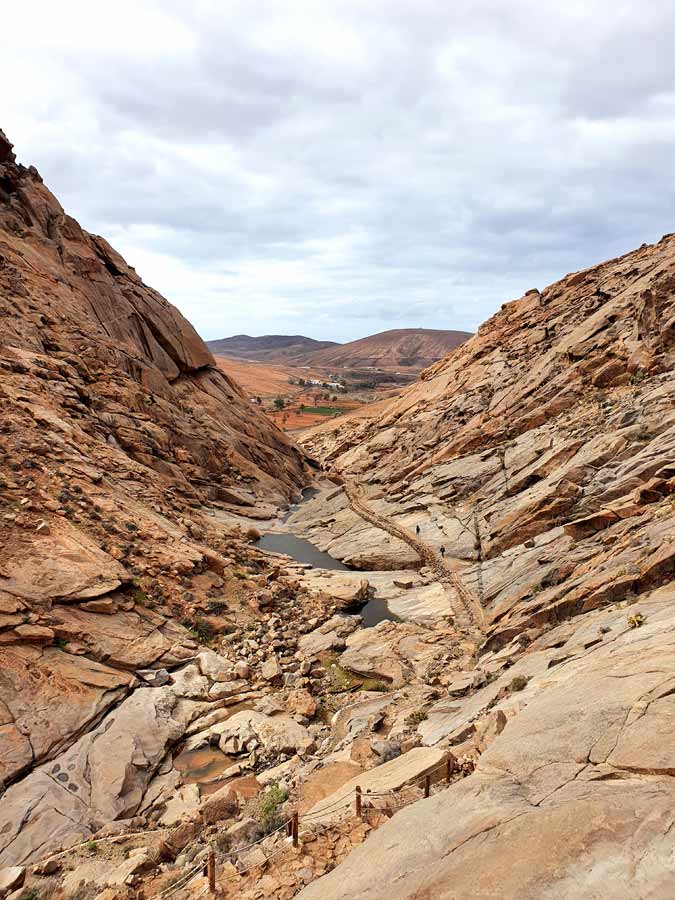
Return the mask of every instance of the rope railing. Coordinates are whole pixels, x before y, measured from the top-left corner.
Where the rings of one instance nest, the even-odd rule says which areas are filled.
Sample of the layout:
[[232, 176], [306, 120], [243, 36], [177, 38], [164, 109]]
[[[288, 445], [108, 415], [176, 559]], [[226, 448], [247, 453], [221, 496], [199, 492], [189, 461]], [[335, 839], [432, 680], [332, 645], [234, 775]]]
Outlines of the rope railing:
[[[285, 830], [294, 847], [299, 846], [299, 825], [304, 825], [303, 836], [313, 838], [340, 824], [334, 819], [338, 814], [351, 808], [357, 818], [363, 819], [377, 807], [364, 801], [394, 800], [396, 810], [420, 799], [418, 792], [422, 788], [423, 796], [428, 798], [434, 774], [444, 772], [446, 784], [458, 770], [453, 756], [449, 755], [447, 759], [430, 770], [417, 776], [405, 784], [387, 790], [373, 791], [356, 787], [353, 796], [342, 796], [300, 816], [297, 811], [272, 830], [256, 840], [220, 855], [221, 863], [229, 860], [235, 862], [247, 851], [264, 843]], [[208, 875], [208, 882], [192, 900], [197, 900], [208, 892], [214, 895], [217, 885], [223, 885], [234, 873], [216, 878], [216, 864], [215, 851], [211, 848], [205, 861], [203, 858], [175, 881], [150, 897], [149, 900], [166, 900], [187, 887], [201, 875]], [[265, 857], [264, 861], [256, 860], [235, 874], [239, 878], [264, 865], [287, 850], [287, 840], [283, 842]], [[93, 843], [114, 842], [132, 838], [167, 832], [168, 827], [144, 832], [135, 832], [96, 839]], [[89, 840], [47, 857], [45, 862], [92, 844]], [[188, 850], [202, 846], [195, 842], [188, 846]], [[330, 821], [322, 822], [326, 816], [330, 816]]]
[[[362, 801], [387, 799], [397, 801], [396, 805], [397, 809], [420, 799], [417, 792], [421, 789], [425, 798], [429, 796], [433, 776], [443, 772], [446, 784], [449, 784], [452, 776], [457, 773], [454, 756], [450, 755], [445, 760], [428, 771], [416, 777], [406, 784], [389, 790], [364, 792], [357, 785], [353, 801], [350, 797], [342, 797], [300, 817], [296, 811], [291, 819], [281, 825], [276, 831], [289, 826], [289, 837], [296, 848], [299, 844], [299, 823], [311, 826], [303, 831], [303, 837], [313, 839], [339, 824], [333, 818], [338, 811], [351, 807], [353, 802], [356, 816], [363, 819], [368, 815], [369, 807]], [[242, 877], [246, 874], [267, 864], [286, 850], [286, 845], [282, 844], [266, 857], [264, 861], [255, 861], [244, 869], [237, 872], [237, 877]], [[275, 832], [263, 838], [227, 855], [238, 854], [251, 847], [261, 843]], [[218, 880], [214, 880], [214, 892], [216, 884], [222, 887], [234, 875], [226, 875]], [[327, 814], [331, 816], [331, 821], [322, 824], [321, 821]]]
[[163, 833], [170, 829], [167, 827], [143, 831], [130, 832], [98, 838], [91, 838], [67, 848], [45, 857], [40, 858], [37, 862], [31, 865], [43, 865], [82, 848], [109, 842], [121, 842], [134, 837], [143, 837], [154, 834]]

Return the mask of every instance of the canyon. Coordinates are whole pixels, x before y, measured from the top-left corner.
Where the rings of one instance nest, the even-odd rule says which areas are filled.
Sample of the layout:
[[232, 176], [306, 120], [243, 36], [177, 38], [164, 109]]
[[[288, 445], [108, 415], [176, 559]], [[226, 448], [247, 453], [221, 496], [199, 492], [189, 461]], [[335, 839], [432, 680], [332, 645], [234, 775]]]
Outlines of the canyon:
[[401, 393], [300, 433], [297, 444], [275, 427], [221, 369], [190, 324], [100, 237], [84, 231], [47, 189], [36, 169], [17, 164], [10, 141], [0, 136], [0, 898], [196, 899], [212, 891], [249, 900], [303, 898], [669, 898], [675, 849], [675, 235], [578, 273], [512, 301]]

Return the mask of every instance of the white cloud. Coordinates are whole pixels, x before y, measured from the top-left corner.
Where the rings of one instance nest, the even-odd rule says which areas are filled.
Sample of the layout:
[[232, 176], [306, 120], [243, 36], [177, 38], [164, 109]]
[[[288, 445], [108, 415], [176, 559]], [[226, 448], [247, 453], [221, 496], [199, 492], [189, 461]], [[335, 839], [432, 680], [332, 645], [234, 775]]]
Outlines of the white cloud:
[[36, 164], [63, 204], [86, 228], [105, 234], [144, 278], [178, 304], [207, 338], [234, 333], [305, 332], [315, 337], [348, 339], [391, 326], [474, 328], [507, 298], [673, 230], [675, 190], [669, 175], [675, 139], [675, 26], [667, 0], [653, 0], [646, 9], [628, 1], [577, 0], [556, 6], [533, 0], [463, 0], [449, 5], [445, 0], [188, 0], [39, 3], [31, 3], [29, 28], [19, 4], [3, 10], [0, 62], [6, 90], [1, 123], [23, 162]]

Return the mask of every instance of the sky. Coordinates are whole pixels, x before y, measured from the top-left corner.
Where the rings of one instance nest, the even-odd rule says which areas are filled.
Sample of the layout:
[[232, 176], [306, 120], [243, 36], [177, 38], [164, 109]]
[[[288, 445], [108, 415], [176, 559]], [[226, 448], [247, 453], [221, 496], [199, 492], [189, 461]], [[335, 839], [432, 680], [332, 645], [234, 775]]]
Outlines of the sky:
[[0, 33], [0, 126], [13, 141], [19, 162], [35, 165], [63, 205], [87, 230], [106, 236], [145, 280], [178, 306], [207, 340], [238, 334], [298, 333], [343, 342], [389, 328], [417, 327], [473, 330], [508, 300], [675, 230], [675, 19], [671, 0], [565, 0], [265, 0], [59, 1], [5, 4]]

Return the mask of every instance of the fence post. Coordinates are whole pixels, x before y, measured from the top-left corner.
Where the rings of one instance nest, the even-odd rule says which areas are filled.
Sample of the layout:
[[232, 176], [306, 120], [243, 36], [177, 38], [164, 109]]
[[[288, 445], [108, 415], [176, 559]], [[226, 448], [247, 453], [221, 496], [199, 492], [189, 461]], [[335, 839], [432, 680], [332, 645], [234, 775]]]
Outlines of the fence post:
[[291, 828], [292, 842], [294, 847], [298, 847], [298, 823], [298, 814], [297, 810], [293, 812], [291, 823]]
[[215, 870], [215, 854], [212, 847], [209, 852], [207, 867], [209, 884], [209, 890], [211, 894], [215, 894], [216, 889]]
[[355, 791], [355, 813], [357, 817], [362, 818], [362, 790], [360, 786], [356, 786]]
[[428, 798], [430, 794], [431, 776], [429, 773], [424, 776], [424, 798]]

